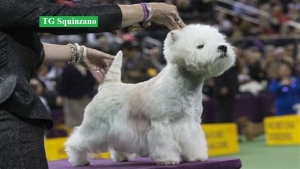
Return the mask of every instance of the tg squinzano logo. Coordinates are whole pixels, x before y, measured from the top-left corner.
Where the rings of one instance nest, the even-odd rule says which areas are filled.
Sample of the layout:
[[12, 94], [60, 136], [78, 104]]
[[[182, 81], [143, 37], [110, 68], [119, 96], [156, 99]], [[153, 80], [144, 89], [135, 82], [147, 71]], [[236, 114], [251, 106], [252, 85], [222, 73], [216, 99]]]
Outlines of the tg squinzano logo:
[[39, 19], [39, 27], [87, 27], [85, 28], [94, 27], [98, 27], [98, 16], [40, 16]]

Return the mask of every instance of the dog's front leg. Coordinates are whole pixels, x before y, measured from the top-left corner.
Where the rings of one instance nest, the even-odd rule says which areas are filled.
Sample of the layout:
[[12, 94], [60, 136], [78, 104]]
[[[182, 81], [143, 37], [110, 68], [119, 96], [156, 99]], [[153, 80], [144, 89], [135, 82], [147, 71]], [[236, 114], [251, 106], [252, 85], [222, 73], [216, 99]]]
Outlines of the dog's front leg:
[[189, 123], [189, 124], [187, 128], [182, 128], [182, 133], [183, 137], [180, 137], [184, 140], [180, 140], [181, 144], [182, 154], [182, 161], [187, 162], [192, 162], [203, 161], [207, 160], [208, 156], [208, 150], [204, 132], [203, 131], [199, 124], [194, 122]]
[[147, 138], [149, 146], [149, 155], [157, 164], [162, 165], [171, 165], [180, 163], [180, 150], [178, 144], [175, 140], [174, 132], [174, 128], [172, 128], [172, 124], [166, 124], [159, 122], [152, 122], [150, 131], [148, 133]]

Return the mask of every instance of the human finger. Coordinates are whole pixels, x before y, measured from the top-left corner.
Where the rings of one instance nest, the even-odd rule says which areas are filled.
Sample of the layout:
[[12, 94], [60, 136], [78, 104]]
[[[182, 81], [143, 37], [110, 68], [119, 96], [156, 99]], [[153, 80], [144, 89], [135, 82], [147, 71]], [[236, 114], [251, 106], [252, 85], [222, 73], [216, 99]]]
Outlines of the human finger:
[[107, 73], [109, 71], [109, 67], [107, 66], [108, 67], [104, 67], [105, 72]]
[[90, 59], [91, 59], [91, 63], [92, 61], [94, 64], [98, 63], [96, 64], [103, 62], [103, 59], [108, 59], [113, 60], [114, 58], [115, 57], [111, 55], [100, 51], [95, 49], [89, 48], [88, 47], [87, 53], [87, 57], [85, 58]]
[[100, 73], [103, 75], [101, 76], [105, 76], [106, 72], [102, 67], [100, 70]]
[[179, 13], [176, 6], [173, 6], [172, 14], [173, 14], [174, 19], [181, 29], [182, 28], [186, 26], [185, 24], [179, 15]]
[[169, 21], [169, 25], [173, 28], [171, 30], [177, 29], [181, 29], [180, 28], [176, 22], [173, 18], [169, 18], [168, 23]]
[[100, 69], [99, 71], [97, 71], [98, 82], [100, 83], [103, 82], [104, 78], [104, 73], [103, 75]]
[[97, 81], [100, 83], [102, 82], [102, 79], [100, 75], [100, 72], [95, 71], [91, 71], [91, 73], [96, 80]]
[[174, 29], [170, 21], [169, 20], [165, 22], [164, 21], [164, 25], [170, 30], [174, 30]]
[[178, 25], [180, 28], [184, 28], [186, 26], [182, 19], [179, 17], [179, 19], [175, 20]]
[[89, 59], [85, 58], [81, 64], [86, 67], [89, 71], [96, 71], [95, 66], [92, 64], [91, 63]]
[[101, 57], [105, 59], [115, 60], [114, 59], [115, 57], [109, 54], [102, 52]]
[[98, 76], [100, 80], [98, 82], [100, 83], [104, 81], [105, 74], [102, 73], [100, 69], [100, 72], [98, 72]]
[[181, 28], [183, 28], [187, 25], [181, 20], [180, 19], [179, 23], [177, 22], [179, 26]]
[[109, 68], [109, 65], [107, 60], [103, 60], [101, 67], [102, 68], [105, 70], [107, 68]]
[[179, 26], [174, 19], [170, 17], [167, 17], [166, 21], [162, 23], [170, 30], [179, 29], [181, 28]]

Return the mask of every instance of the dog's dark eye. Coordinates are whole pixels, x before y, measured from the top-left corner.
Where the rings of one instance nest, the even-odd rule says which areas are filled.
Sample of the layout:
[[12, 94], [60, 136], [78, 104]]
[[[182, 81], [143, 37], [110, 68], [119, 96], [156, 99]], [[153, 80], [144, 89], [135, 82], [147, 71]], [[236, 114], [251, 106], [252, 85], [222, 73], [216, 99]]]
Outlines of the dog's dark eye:
[[202, 44], [200, 45], [199, 45], [195, 48], [200, 49], [204, 47], [204, 45]]

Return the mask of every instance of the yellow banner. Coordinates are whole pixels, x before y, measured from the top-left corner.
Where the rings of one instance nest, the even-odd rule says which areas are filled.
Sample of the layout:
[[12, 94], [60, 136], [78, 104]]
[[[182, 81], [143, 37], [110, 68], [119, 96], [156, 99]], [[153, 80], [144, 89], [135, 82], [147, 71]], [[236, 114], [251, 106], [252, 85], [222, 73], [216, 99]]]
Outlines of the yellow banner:
[[205, 133], [208, 144], [208, 152], [209, 156], [214, 156], [239, 153], [237, 152], [239, 151], [238, 140], [237, 128], [236, 124], [230, 123], [220, 123], [216, 124], [203, 124], [202, 126], [204, 133]]
[[[237, 128], [235, 124], [228, 123], [226, 124], [203, 124], [202, 127], [206, 135], [209, 149], [209, 153], [208, 151], [209, 156], [223, 155], [237, 153], [238, 151], [238, 147]], [[64, 146], [63, 145], [66, 140], [66, 138], [55, 138], [51, 139], [46, 139], [45, 142], [45, 146], [47, 158], [49, 161], [54, 160], [64, 159], [68, 158], [64, 150]], [[97, 158], [110, 158], [110, 156], [108, 152], [104, 153], [98, 154], [93, 157]]]
[[300, 144], [300, 116], [298, 115], [287, 115], [289, 116], [284, 116], [268, 117], [264, 119], [264, 125], [265, 129], [266, 141], [267, 145], [289, 145]]
[[51, 139], [46, 139], [44, 143], [45, 143], [45, 148], [47, 159], [48, 160], [55, 160], [64, 159], [68, 158], [64, 150], [64, 148], [63, 144], [65, 143], [66, 139], [67, 138], [55, 138]]

